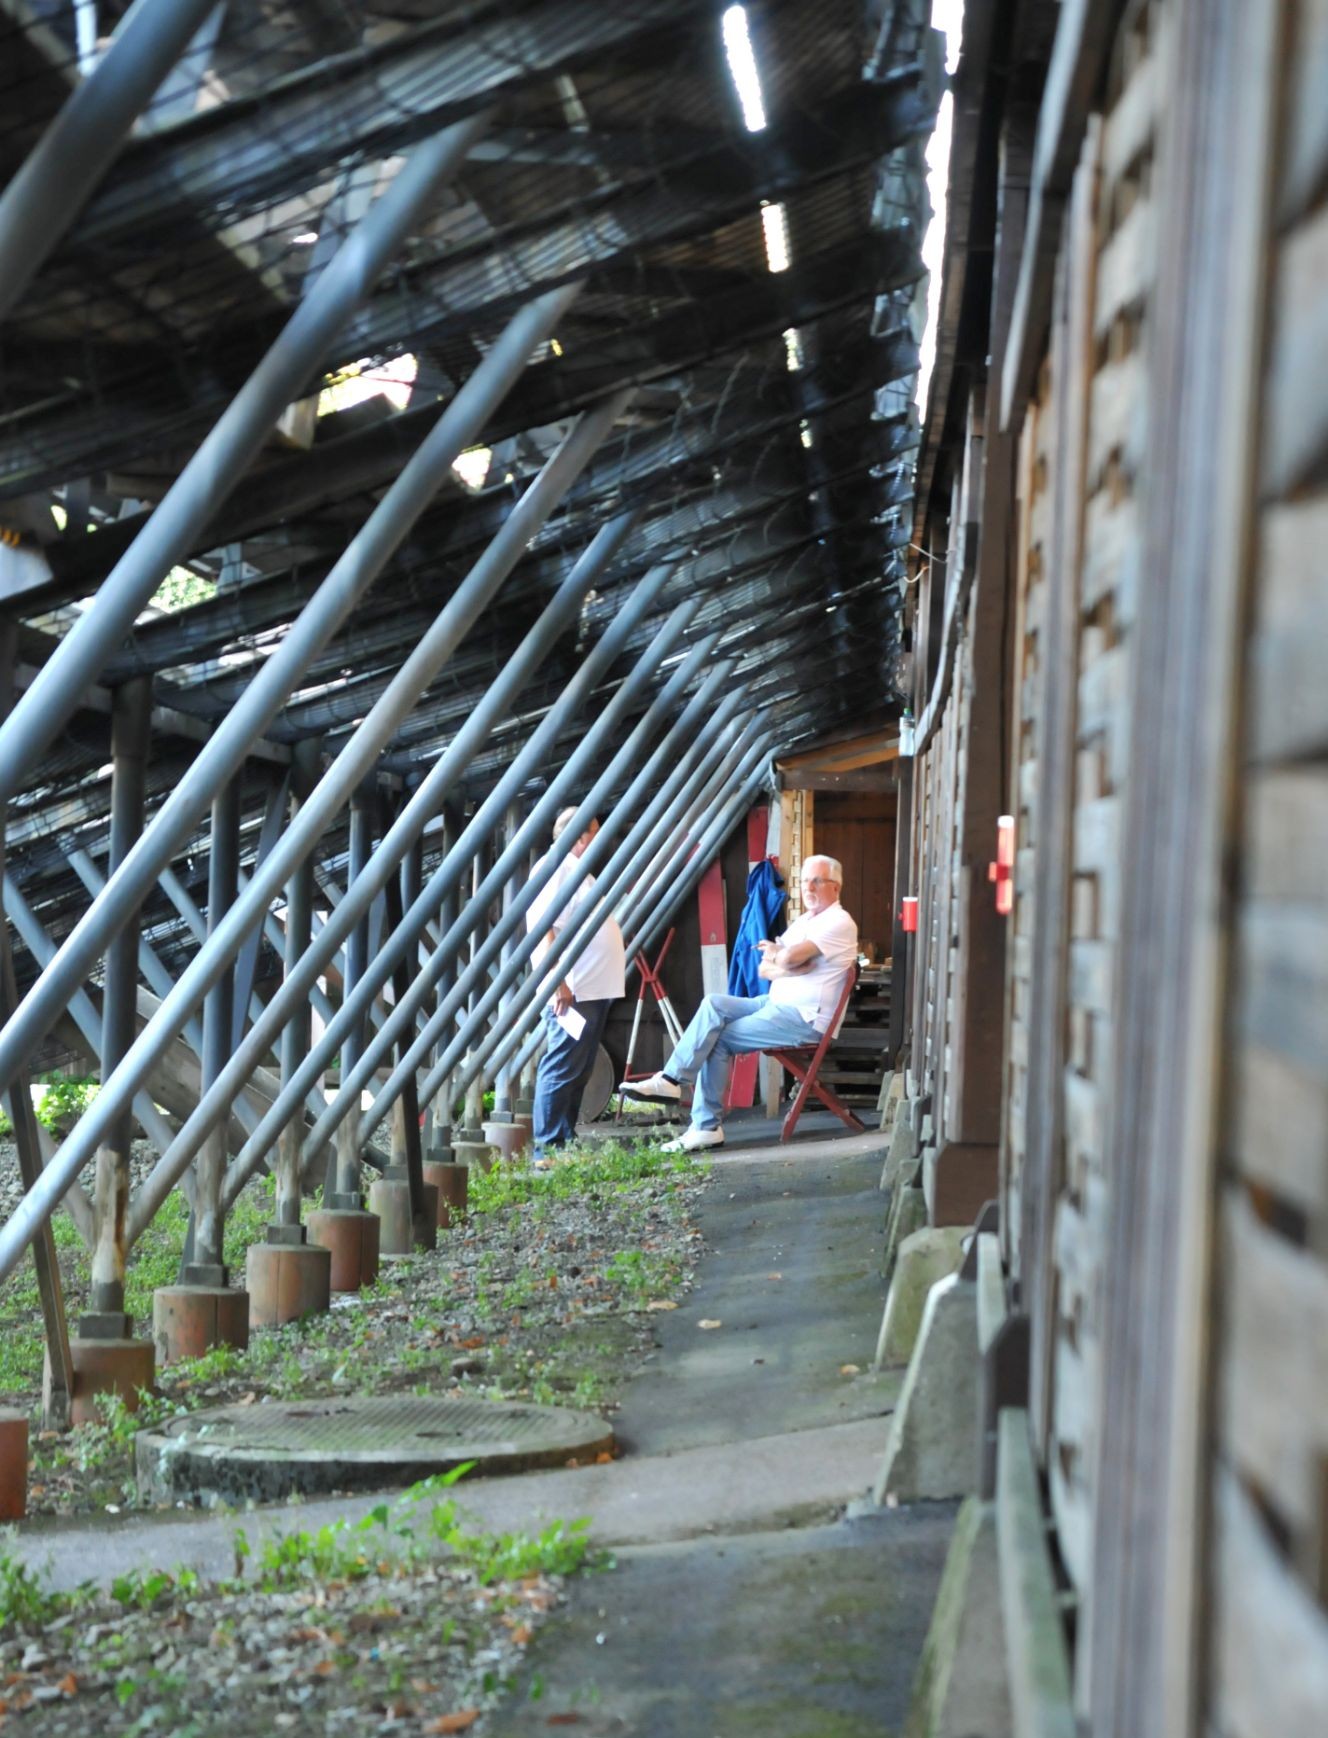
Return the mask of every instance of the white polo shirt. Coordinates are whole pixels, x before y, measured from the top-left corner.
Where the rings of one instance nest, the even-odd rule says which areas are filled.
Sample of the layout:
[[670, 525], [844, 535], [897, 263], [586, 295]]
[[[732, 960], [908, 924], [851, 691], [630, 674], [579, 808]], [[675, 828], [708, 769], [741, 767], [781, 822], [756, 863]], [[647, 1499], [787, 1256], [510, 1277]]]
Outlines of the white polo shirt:
[[[570, 971], [564, 974], [575, 1001], [617, 1000], [625, 993], [625, 947], [618, 921], [605, 911], [587, 947]], [[588, 900], [593, 904], [598, 894], [593, 876], [581, 874], [579, 857], [569, 854], [527, 913], [527, 930], [535, 933], [557, 932], [580, 916]], [[547, 916], [548, 908], [564, 886], [579, 879], [581, 885], [556, 916]], [[532, 868], [532, 878], [542, 869], [548, 854]]]
[[795, 1007], [820, 1034], [827, 1031], [844, 984], [844, 974], [855, 965], [858, 949], [857, 924], [838, 901], [814, 914], [803, 913], [779, 939], [783, 947], [811, 940], [820, 951], [802, 971], [772, 980], [768, 986], [771, 1003]]

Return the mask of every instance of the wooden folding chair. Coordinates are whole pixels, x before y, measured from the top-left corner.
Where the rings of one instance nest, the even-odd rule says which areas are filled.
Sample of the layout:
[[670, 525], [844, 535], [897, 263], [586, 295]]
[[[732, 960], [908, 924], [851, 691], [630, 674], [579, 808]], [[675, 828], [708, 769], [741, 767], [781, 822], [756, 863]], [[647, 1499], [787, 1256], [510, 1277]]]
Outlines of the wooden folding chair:
[[791, 1139], [809, 1095], [813, 1095], [851, 1129], [862, 1131], [866, 1126], [818, 1076], [823, 1060], [840, 1029], [852, 994], [857, 984], [859, 972], [856, 964], [845, 975], [845, 981], [833, 1016], [816, 1047], [770, 1050], [764, 1052], [794, 1075], [799, 1083], [783, 1123], [781, 1143]]

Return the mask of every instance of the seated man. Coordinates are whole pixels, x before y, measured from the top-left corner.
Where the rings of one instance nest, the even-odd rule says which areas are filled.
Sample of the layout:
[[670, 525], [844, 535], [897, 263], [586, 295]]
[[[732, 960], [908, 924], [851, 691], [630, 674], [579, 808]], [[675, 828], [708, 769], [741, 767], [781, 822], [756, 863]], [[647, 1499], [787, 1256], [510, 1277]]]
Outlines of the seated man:
[[689, 1130], [664, 1150], [695, 1150], [723, 1144], [722, 1109], [731, 1056], [764, 1049], [816, 1045], [829, 1025], [844, 985], [844, 976], [857, 962], [857, 925], [839, 903], [843, 869], [835, 859], [818, 854], [805, 860], [801, 878], [804, 912], [777, 942], [762, 942], [759, 976], [770, 983], [769, 993], [758, 997], [707, 995], [660, 1073], [621, 1088], [629, 1097], [658, 1102], [679, 1101], [684, 1082], [696, 1082]]

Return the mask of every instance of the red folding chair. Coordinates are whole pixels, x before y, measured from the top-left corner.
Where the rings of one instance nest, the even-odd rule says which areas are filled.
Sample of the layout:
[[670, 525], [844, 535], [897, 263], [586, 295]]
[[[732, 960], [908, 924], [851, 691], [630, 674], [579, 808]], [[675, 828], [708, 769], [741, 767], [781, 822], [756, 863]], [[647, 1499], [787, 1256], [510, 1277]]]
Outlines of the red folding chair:
[[783, 1123], [781, 1142], [790, 1141], [809, 1095], [813, 1095], [851, 1129], [862, 1131], [866, 1126], [832, 1089], [819, 1080], [820, 1067], [843, 1022], [859, 973], [856, 963], [845, 975], [845, 981], [833, 1016], [816, 1047], [772, 1050], [764, 1052], [795, 1076], [799, 1083]]

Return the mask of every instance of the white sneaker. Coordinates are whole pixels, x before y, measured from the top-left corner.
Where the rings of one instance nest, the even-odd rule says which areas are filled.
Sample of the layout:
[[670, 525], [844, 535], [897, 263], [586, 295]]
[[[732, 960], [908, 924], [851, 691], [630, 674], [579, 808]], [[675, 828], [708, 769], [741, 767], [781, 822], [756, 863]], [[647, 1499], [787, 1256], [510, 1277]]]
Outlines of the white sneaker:
[[663, 1145], [660, 1150], [667, 1153], [696, 1151], [704, 1149], [722, 1146], [725, 1138], [722, 1129], [708, 1129], [689, 1127], [682, 1136]]
[[626, 1097], [656, 1102], [678, 1102], [682, 1096], [681, 1086], [661, 1073], [656, 1073], [640, 1080], [622, 1083], [620, 1090]]

